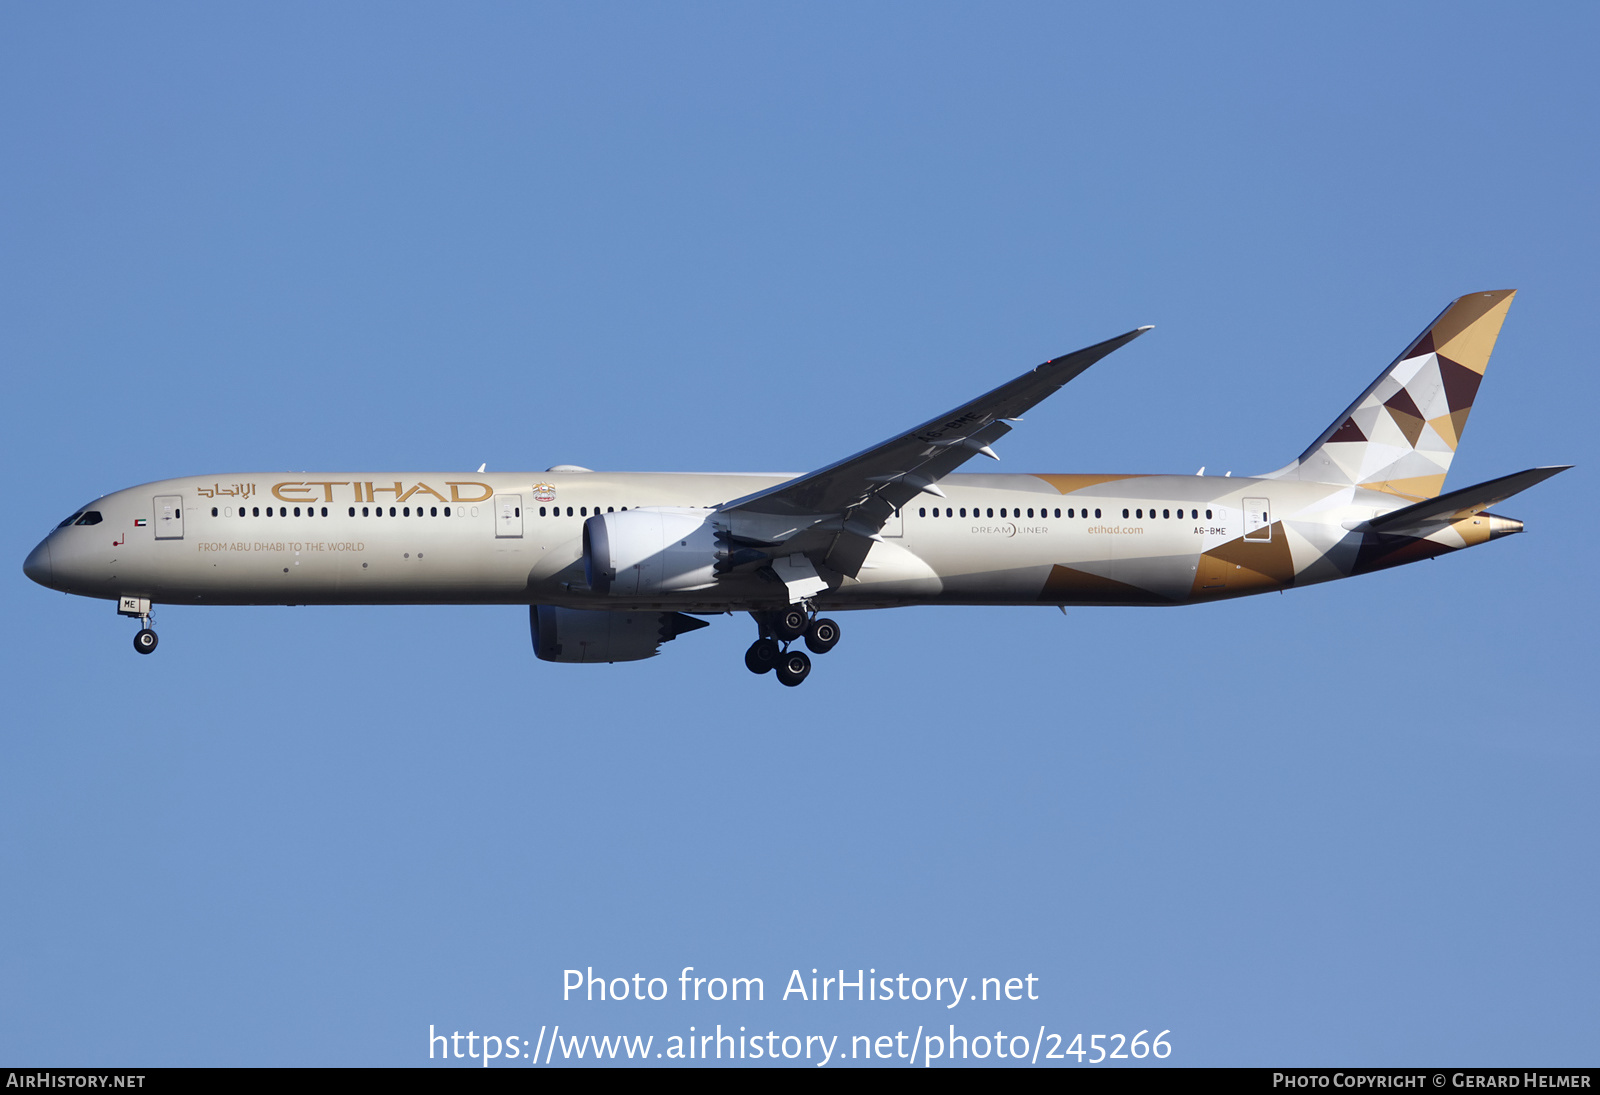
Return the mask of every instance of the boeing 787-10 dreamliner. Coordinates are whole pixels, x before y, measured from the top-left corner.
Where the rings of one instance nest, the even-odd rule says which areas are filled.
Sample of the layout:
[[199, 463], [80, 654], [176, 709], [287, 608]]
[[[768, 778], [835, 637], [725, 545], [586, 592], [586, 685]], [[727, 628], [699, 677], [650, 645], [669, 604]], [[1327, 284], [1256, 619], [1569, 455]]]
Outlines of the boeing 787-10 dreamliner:
[[792, 687], [809, 675], [810, 657], [833, 649], [841, 629], [821, 612], [912, 605], [1181, 605], [1242, 596], [1358, 575], [1478, 545], [1522, 530], [1522, 523], [1487, 508], [1565, 469], [1543, 466], [1445, 494], [1442, 487], [1514, 292], [1472, 293], [1453, 302], [1293, 463], [1261, 476], [956, 472], [975, 457], [997, 458], [992, 446], [1029, 410], [1102, 358], [1151, 329], [1141, 328], [1048, 362], [974, 400], [864, 451], [804, 475], [609, 473], [561, 464], [542, 473], [238, 473], [171, 479], [114, 492], [72, 512], [25, 559], [26, 576], [54, 590], [117, 601], [119, 613], [142, 621], [133, 646], [147, 655], [158, 645], [149, 617], [154, 604], [253, 605], [452, 603], [528, 605], [534, 652], [546, 662], [615, 662], [647, 658], [712, 615], [747, 611], [759, 630], [745, 664]]

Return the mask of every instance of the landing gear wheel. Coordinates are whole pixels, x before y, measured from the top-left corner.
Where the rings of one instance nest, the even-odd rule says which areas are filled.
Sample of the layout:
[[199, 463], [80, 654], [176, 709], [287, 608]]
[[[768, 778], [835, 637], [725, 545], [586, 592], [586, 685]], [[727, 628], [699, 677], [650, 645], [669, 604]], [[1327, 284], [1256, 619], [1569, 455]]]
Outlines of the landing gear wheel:
[[790, 651], [782, 656], [776, 667], [776, 677], [784, 686], [793, 687], [799, 685], [808, 675], [811, 669], [811, 661], [807, 655], [798, 651]]
[[158, 637], [155, 631], [149, 628], [141, 628], [134, 637], [133, 642], [135, 650], [142, 654], [150, 654], [155, 650], [158, 644]]
[[750, 672], [761, 674], [774, 670], [783, 654], [779, 643], [769, 638], [764, 638], [755, 642], [745, 653], [745, 663]]
[[804, 635], [806, 647], [814, 654], [821, 655], [831, 650], [838, 643], [840, 636], [839, 625], [831, 619], [822, 618], [813, 621], [806, 630]]
[[775, 637], [782, 642], [789, 642], [799, 638], [805, 632], [808, 622], [808, 614], [803, 607], [795, 606], [773, 613], [772, 628]]

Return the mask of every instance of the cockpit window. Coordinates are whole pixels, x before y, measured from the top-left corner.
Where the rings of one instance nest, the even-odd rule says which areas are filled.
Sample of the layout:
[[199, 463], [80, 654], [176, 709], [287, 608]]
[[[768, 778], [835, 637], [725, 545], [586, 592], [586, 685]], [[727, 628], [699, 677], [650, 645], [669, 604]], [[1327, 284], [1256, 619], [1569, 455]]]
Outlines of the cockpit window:
[[74, 523], [82, 514], [82, 510], [71, 515], [59, 523], [56, 527], [58, 529], [66, 527]]
[[100, 524], [103, 519], [101, 513], [97, 511], [85, 511], [74, 523], [75, 525], [84, 526]]

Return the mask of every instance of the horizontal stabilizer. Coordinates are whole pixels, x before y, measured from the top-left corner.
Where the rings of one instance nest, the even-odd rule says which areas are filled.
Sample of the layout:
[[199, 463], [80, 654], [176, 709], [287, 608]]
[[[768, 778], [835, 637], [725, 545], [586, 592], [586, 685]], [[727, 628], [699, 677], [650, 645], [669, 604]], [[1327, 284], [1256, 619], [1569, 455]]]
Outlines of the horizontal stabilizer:
[[1521, 492], [1571, 467], [1566, 465], [1534, 468], [1455, 491], [1402, 508], [1373, 519], [1367, 526], [1376, 532], [1397, 532], [1431, 522], [1451, 521], [1473, 515]]

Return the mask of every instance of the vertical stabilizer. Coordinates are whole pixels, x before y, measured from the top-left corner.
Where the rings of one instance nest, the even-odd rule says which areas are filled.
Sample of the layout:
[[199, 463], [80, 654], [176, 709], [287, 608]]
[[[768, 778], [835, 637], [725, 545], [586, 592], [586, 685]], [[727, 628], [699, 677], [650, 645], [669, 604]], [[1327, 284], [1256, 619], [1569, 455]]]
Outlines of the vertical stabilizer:
[[1294, 463], [1266, 477], [1365, 487], [1384, 491], [1413, 501], [1438, 497], [1515, 290], [1473, 293], [1455, 300]]

